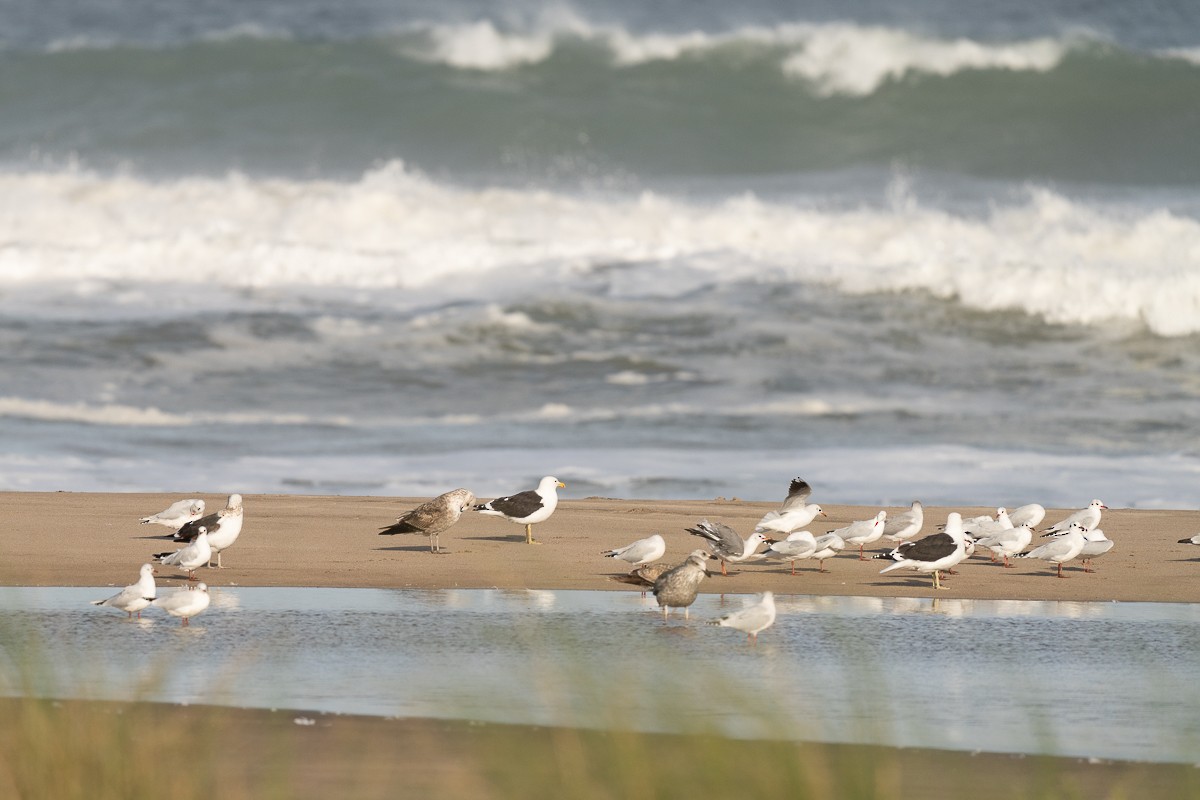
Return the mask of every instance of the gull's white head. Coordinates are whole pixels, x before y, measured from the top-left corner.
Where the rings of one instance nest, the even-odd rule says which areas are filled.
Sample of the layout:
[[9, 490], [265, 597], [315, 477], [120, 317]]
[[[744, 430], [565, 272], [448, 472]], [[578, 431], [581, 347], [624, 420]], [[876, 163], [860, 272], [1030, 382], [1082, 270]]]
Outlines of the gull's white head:
[[230, 495], [228, 499], [226, 508], [230, 510], [235, 510], [241, 508], [243, 499], [241, 495], [236, 493]]

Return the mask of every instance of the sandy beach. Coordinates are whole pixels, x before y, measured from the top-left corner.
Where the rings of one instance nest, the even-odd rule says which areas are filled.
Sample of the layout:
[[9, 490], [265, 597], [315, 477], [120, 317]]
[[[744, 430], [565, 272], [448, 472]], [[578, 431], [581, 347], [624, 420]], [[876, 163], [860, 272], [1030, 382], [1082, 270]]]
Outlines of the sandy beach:
[[[702, 518], [724, 522], [745, 536], [774, 503], [717, 499], [657, 501], [570, 497], [568, 488], [554, 516], [534, 529], [539, 545], [525, 545], [523, 528], [495, 517], [469, 513], [440, 538], [446, 554], [431, 554], [425, 536], [378, 536], [378, 530], [427, 498], [246, 495], [243, 535], [223, 557], [224, 569], [202, 569], [199, 576], [211, 585], [407, 588], [493, 588], [630, 590], [612, 578], [628, 570], [626, 564], [599, 556], [600, 552], [658, 532], [667, 540], [667, 560], [679, 560], [704, 543], [684, 530]], [[106, 586], [128, 584], [153, 553], [176, 549], [164, 527], [139, 524], [138, 518], [159, 511], [186, 495], [58, 493], [0, 493], [0, 585]], [[1096, 572], [1085, 574], [1077, 561], [1066, 566], [1064, 581], [1054, 577], [1052, 564], [1018, 559], [1010, 570], [977, 554], [946, 580], [940, 597], [991, 599], [1200, 602], [1200, 548], [1177, 542], [1200, 532], [1200, 510], [1108, 510], [1100, 526], [1116, 544], [1111, 552], [1096, 561]], [[705, 592], [746, 593], [769, 589], [779, 594], [933, 596], [930, 578], [901, 570], [880, 576], [883, 561], [863, 561], [846, 551], [825, 563], [828, 573], [818, 573], [816, 562], [799, 562], [794, 577], [786, 563], [763, 563], [731, 568], [729, 577], [717, 574], [701, 586]], [[808, 529], [820, 533], [875, 514], [876, 507], [833, 505]], [[927, 508], [924, 533], [932, 532], [951, 510], [969, 515], [994, 512], [994, 507]], [[159, 584], [168, 585], [186, 575], [167, 566], [159, 570]], [[225, 495], [193, 494], [204, 499], [210, 512], [224, 505]], [[1048, 509], [1045, 526], [1075, 509]]]

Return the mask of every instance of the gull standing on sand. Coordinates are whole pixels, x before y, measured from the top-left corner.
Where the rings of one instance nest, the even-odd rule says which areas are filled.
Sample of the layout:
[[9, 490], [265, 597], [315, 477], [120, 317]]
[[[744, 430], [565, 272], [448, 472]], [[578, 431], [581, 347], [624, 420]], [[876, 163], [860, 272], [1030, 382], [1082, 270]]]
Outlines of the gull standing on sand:
[[797, 477], [791, 481], [787, 497], [778, 510], [769, 512], [760, 519], [754, 530], [768, 536], [775, 534], [787, 535], [808, 525], [817, 515], [826, 516], [819, 505], [805, 503], [811, 495], [812, 489], [807, 482]]
[[776, 608], [772, 591], [764, 591], [750, 604], [739, 610], [728, 613], [720, 617], [711, 620], [706, 624], [733, 628], [747, 634], [747, 641], [757, 643], [757, 634], [772, 625], [776, 616]]
[[1057, 577], [1062, 578], [1069, 577], [1062, 574], [1062, 565], [1072, 560], [1079, 556], [1086, 542], [1084, 535], [1086, 530], [1079, 522], [1073, 522], [1064, 534], [1044, 534], [1053, 537], [1051, 541], [1018, 557], [1046, 560], [1057, 564]]
[[1100, 499], [1094, 499], [1087, 507], [1073, 513], [1044, 531], [1044, 535], [1067, 532], [1071, 525], [1078, 524], [1086, 531], [1098, 527], [1101, 519], [1101, 511], [1108, 508]]
[[[225, 508], [181, 527], [174, 537], [175, 541], [192, 541], [197, 537], [200, 530], [207, 530], [211, 553], [217, 557], [217, 569], [223, 568], [221, 562], [221, 552], [234, 544], [238, 538], [243, 526], [244, 515], [242, 495], [234, 493], [229, 496]], [[210, 554], [208, 566], [212, 567]]]
[[1090, 573], [1095, 572], [1093, 560], [1113, 550], [1114, 542], [1108, 538], [1100, 528], [1084, 532], [1085, 545], [1080, 552], [1079, 557], [1083, 566], [1083, 571]]
[[155, 554], [154, 558], [161, 564], [178, 566], [188, 572], [188, 579], [192, 581], [196, 580], [195, 570], [210, 562], [212, 550], [209, 543], [207, 529], [201, 526], [195, 540], [186, 546], [174, 552]]
[[845, 543], [839, 535], [831, 532], [823, 535], [815, 539], [815, 550], [811, 557], [818, 560], [819, 564], [818, 572], [823, 573], [829, 572], [823, 568], [824, 560], [835, 556], [844, 549]]
[[666, 549], [665, 541], [661, 534], [653, 534], [652, 536], [638, 540], [628, 545], [618, 548], [599, 552], [603, 556], [628, 562], [632, 567], [639, 567], [656, 561], [664, 556]]
[[397, 518], [395, 523], [380, 530], [378, 535], [389, 535], [413, 533], [426, 535], [430, 540], [430, 551], [436, 554], [447, 552], [440, 548], [439, 535], [457, 522], [463, 512], [471, 508], [475, 503], [476, 497], [466, 488], [459, 488], [440, 495]]
[[149, 606], [156, 597], [156, 586], [154, 578], [154, 570], [152, 564], [143, 564], [140, 569], [138, 581], [123, 588], [121, 592], [104, 600], [91, 601], [92, 605], [113, 607], [126, 612], [131, 619], [135, 612], [140, 620], [142, 610]]
[[163, 511], [140, 519], [141, 524], [155, 524], [162, 525], [176, 531], [186, 524], [199, 519], [204, 515], [205, 503], [202, 499], [184, 499], [176, 502]]
[[190, 618], [202, 613], [209, 607], [211, 600], [206, 583], [200, 582], [194, 587], [181, 588], [168, 595], [155, 599], [151, 605], [161, 608], [171, 615], [182, 618], [181, 626], [188, 626]]
[[665, 619], [671, 607], [683, 607], [687, 619], [689, 606], [695, 601], [700, 583], [708, 574], [707, 561], [712, 557], [705, 550], [697, 549], [692, 552], [683, 563], [664, 572], [654, 583], [653, 591]]
[[966, 537], [962, 527], [962, 518], [958, 512], [950, 512], [942, 532], [932, 534], [921, 539], [904, 543], [889, 553], [876, 556], [874, 558], [890, 558], [897, 562], [880, 570], [880, 574], [903, 568], [910, 568], [922, 573], [933, 573], [933, 588], [937, 590], [945, 588], [941, 585], [940, 572], [949, 569], [967, 558], [966, 547]]
[[726, 562], [737, 563], [747, 560], [754, 556], [758, 546], [766, 541], [766, 537], [760, 532], [754, 532], [744, 540], [733, 531], [730, 527], [719, 522], [713, 522], [703, 519], [693, 528], [686, 528], [687, 532], [704, 539], [710, 543], [714, 555], [721, 560], [722, 575], [727, 575]]
[[816, 539], [810, 531], [797, 531], [792, 533], [784, 540], [774, 542], [761, 554], [762, 558], [789, 560], [791, 564], [791, 574], [795, 576], [795, 561], [811, 558], [817, 551]]
[[921, 502], [914, 500], [909, 510], [892, 514], [887, 517], [882, 534], [891, 541], [897, 544], [915, 538], [920, 532], [923, 526], [923, 506]]
[[551, 475], [542, 478], [537, 488], [509, 496], [498, 498], [486, 503], [476, 505], [475, 510], [488, 515], [500, 516], [511, 522], [525, 526], [527, 544], [537, 544], [532, 535], [532, 526], [549, 518], [556, 509], [558, 503], [557, 488], [565, 488], [565, 484]]
[[860, 551], [859, 560], [863, 561], [868, 560], [863, 553], [864, 545], [873, 543], [882, 537], [886, 522], [887, 512], [881, 509], [873, 519], [856, 521], [845, 527], [827, 532], [839, 535], [845, 544], [851, 546], [857, 545]]
[[977, 545], [991, 551], [993, 555], [991, 560], [995, 561], [996, 556], [1002, 556], [1004, 568], [1013, 568], [1008, 558], [1018, 554], [1031, 544], [1033, 534], [1032, 529], [1027, 525], [1023, 525], [1004, 530], [977, 540]]

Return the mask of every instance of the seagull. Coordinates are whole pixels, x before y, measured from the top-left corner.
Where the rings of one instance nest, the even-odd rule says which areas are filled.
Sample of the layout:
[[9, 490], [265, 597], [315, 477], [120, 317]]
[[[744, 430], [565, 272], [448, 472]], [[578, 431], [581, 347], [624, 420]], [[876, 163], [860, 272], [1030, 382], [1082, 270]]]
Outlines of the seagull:
[[639, 567], [656, 561], [664, 555], [666, 550], [665, 539], [659, 534], [654, 534], [647, 538], [641, 539], [622, 547], [610, 550], [601, 551], [600, 555], [625, 561], [634, 567]]
[[792, 533], [784, 540], [773, 542], [761, 555], [765, 558], [783, 559], [791, 561], [791, 574], [795, 576], [795, 561], [813, 557], [817, 550], [816, 541], [812, 533], [808, 531], [797, 531]]
[[1101, 517], [1101, 511], [1108, 508], [1101, 500], [1095, 499], [1085, 508], [1077, 511], [1045, 530], [1044, 536], [1067, 532], [1071, 525], [1077, 523], [1085, 530], [1092, 530], [1099, 525]]
[[977, 538], [981, 538], [1007, 530], [1011, 530], [1015, 526], [1012, 522], [1005, 507], [998, 507], [997, 516], [994, 520], [986, 516], [963, 521], [963, 530]]
[[688, 618], [688, 609], [696, 598], [699, 584], [708, 573], [707, 562], [712, 557], [704, 549], [697, 549], [692, 552], [683, 563], [665, 572], [655, 580], [653, 590], [665, 620], [671, 607], [683, 607], [685, 611], [685, 618]]
[[1185, 544], [1200, 545], [1200, 534], [1197, 534], [1191, 537], [1179, 540], [1178, 539], [1178, 543]]
[[811, 557], [819, 561], [819, 567], [818, 572], [824, 573], [829, 571], [823, 569], [823, 561], [828, 558], [835, 556], [845, 548], [845, 542], [838, 534], [830, 532], [815, 539], [815, 545], [816, 549]]
[[194, 541], [177, 551], [157, 554], [153, 557], [161, 564], [178, 566], [185, 570], [189, 573], [189, 580], [195, 581], [195, 570], [210, 561], [212, 551], [208, 537], [207, 529], [201, 525], [198, 534]]
[[429, 537], [431, 553], [444, 553], [439, 544], [439, 535], [457, 522], [463, 512], [474, 506], [476, 498], [470, 491], [464, 488], [459, 488], [440, 495], [397, 518], [395, 523], [379, 531], [379, 535], [392, 535], [406, 533], [420, 533]]
[[211, 599], [206, 583], [200, 582], [194, 587], [182, 588], [168, 595], [155, 599], [151, 605], [161, 608], [171, 615], [182, 618], [182, 626], [188, 626], [190, 618], [201, 613], [209, 607]]
[[983, 537], [977, 540], [977, 545], [990, 550], [993, 554], [992, 561], [997, 556], [1003, 556], [1004, 567], [1013, 568], [1008, 558], [1019, 553], [1029, 546], [1032, 539], [1032, 529], [1027, 525], [1022, 525]]
[[886, 522], [887, 512], [881, 509], [873, 519], [853, 522], [847, 526], [827, 532], [834, 533], [841, 537], [844, 543], [851, 546], [858, 545], [860, 552], [860, 560], [867, 560], [863, 553], [864, 546], [874, 542], [882, 537]]
[[1065, 533], [1054, 536], [1051, 541], [1026, 553], [1018, 556], [1022, 558], [1034, 558], [1050, 561], [1057, 564], [1057, 578], [1070, 577], [1062, 575], [1062, 564], [1079, 556], [1086, 542], [1084, 535], [1087, 531], [1079, 522], [1073, 522]]
[[126, 612], [130, 619], [136, 611], [139, 619], [141, 610], [149, 606], [156, 596], [156, 586], [154, 578], [154, 567], [150, 564], [143, 564], [140, 569], [138, 581], [123, 588], [121, 592], [104, 600], [91, 601], [92, 605], [113, 607]]
[[1114, 547], [1114, 542], [1106, 537], [1103, 531], [1099, 528], [1084, 532], [1085, 543], [1079, 555], [1084, 568], [1084, 572], [1095, 572], [1092, 560], [1107, 553]]
[[[176, 541], [193, 541], [201, 529], [207, 529], [212, 554], [217, 555], [217, 569], [223, 568], [221, 562], [221, 552], [232, 546], [239, 536], [242, 529], [244, 516], [241, 495], [236, 493], [229, 496], [225, 508], [181, 527], [174, 537]], [[210, 554], [208, 566], [212, 567]]]
[[705, 519], [697, 523], [695, 527], [686, 529], [690, 533], [704, 539], [710, 543], [714, 555], [720, 559], [722, 574], [727, 576], [726, 562], [736, 563], [747, 560], [754, 555], [759, 545], [766, 541], [766, 537], [760, 532], [754, 532], [744, 541], [728, 526], [718, 522], [714, 523]]
[[718, 618], [710, 620], [707, 624], [717, 626], [730, 627], [747, 633], [747, 642], [753, 641], [756, 645], [758, 633], [772, 625], [776, 616], [776, 608], [772, 591], [765, 591], [756, 597], [756, 601], [739, 610], [730, 612]]
[[761, 518], [754, 530], [765, 535], [777, 534], [787, 535], [808, 525], [817, 516], [826, 516], [819, 505], [804, 502], [811, 496], [811, 488], [808, 483], [797, 477], [791, 481], [788, 494], [780, 508], [769, 512]]
[[934, 590], [942, 589], [939, 572], [949, 569], [966, 558], [966, 538], [962, 526], [962, 518], [958, 512], [951, 512], [948, 516], [944, 531], [930, 535], [914, 541], [903, 543], [889, 553], [876, 556], [874, 558], [890, 558], [897, 562], [880, 570], [880, 574], [903, 568], [910, 568], [920, 572], [932, 573]]
[[897, 543], [910, 540], [918, 535], [923, 526], [923, 507], [921, 502], [914, 500], [909, 510], [889, 515], [885, 522], [883, 535], [891, 541]]
[[1018, 527], [1022, 525], [1026, 525], [1034, 529], [1040, 524], [1046, 515], [1046, 511], [1044, 507], [1035, 503], [1022, 505], [1009, 513], [1009, 517], [1014, 527]]
[[532, 536], [532, 525], [548, 519], [556, 508], [558, 503], [557, 488], [565, 488], [565, 484], [551, 475], [542, 478], [537, 488], [509, 496], [498, 498], [486, 503], [476, 505], [475, 510], [484, 514], [500, 516], [511, 522], [525, 525], [527, 545], [537, 543]]
[[141, 524], [159, 524], [177, 531], [184, 525], [198, 519], [204, 515], [205, 503], [202, 499], [184, 499], [176, 502], [163, 511], [140, 519]]

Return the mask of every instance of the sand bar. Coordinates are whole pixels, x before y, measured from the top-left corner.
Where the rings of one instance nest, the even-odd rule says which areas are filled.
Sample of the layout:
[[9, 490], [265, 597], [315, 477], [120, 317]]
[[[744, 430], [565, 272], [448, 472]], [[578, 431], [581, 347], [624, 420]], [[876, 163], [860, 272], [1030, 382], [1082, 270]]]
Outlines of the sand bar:
[[[211, 585], [406, 588], [500, 588], [630, 590], [611, 579], [628, 566], [600, 556], [600, 551], [660, 532], [667, 540], [667, 559], [679, 560], [703, 542], [684, 530], [702, 517], [722, 521], [745, 536], [774, 503], [730, 500], [677, 500], [563, 499], [555, 515], [533, 529], [541, 545], [525, 545], [523, 528], [498, 518], [470, 513], [440, 538], [448, 554], [432, 555], [423, 536], [378, 536], [377, 531], [426, 498], [245, 495], [246, 520], [241, 538], [224, 556], [225, 570], [202, 569], [199, 576]], [[0, 585], [123, 585], [135, 579], [138, 567], [154, 553], [175, 549], [166, 529], [137, 521], [188, 495], [203, 498], [211, 511], [224, 505], [224, 494], [0, 493]], [[1200, 511], [1110, 509], [1100, 525], [1116, 546], [1086, 575], [1076, 561], [1065, 569], [1070, 579], [1058, 580], [1045, 562], [1021, 559], [1009, 570], [977, 554], [948, 579], [938, 597], [986, 599], [1200, 602], [1200, 547], [1178, 544], [1178, 540], [1200, 532]], [[800, 562], [794, 577], [786, 564], [746, 565], [706, 581], [701, 588], [709, 592], [742, 593], [770, 589], [780, 594], [934, 596], [929, 579], [903, 570], [879, 576], [883, 561], [859, 561], [856, 555], [845, 553], [826, 562], [827, 574], [817, 573], [815, 562]], [[876, 507], [823, 505], [829, 515], [808, 527], [817, 534], [875, 514]], [[986, 507], [927, 508], [925, 534], [954, 510], [969, 515], [996, 511]], [[160, 567], [159, 584], [169, 585], [184, 574]], [[1050, 509], [1046, 525], [1074, 510]]]

